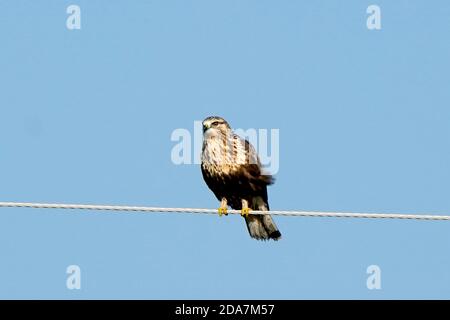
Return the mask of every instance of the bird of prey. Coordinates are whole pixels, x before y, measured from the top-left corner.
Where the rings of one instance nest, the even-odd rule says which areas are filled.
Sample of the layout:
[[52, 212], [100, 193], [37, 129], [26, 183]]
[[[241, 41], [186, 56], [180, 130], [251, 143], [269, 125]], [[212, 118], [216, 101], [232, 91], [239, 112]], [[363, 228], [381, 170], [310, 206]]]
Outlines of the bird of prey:
[[249, 141], [242, 138], [233, 132], [229, 124], [221, 117], [213, 116], [206, 118], [203, 122], [203, 142], [201, 160], [201, 168], [203, 177], [207, 185], [212, 191], [220, 202], [219, 215], [226, 214], [228, 206], [235, 210], [241, 210], [241, 214], [245, 219], [250, 236], [258, 240], [281, 239], [281, 234], [271, 216], [267, 214], [261, 215], [248, 214], [250, 210], [269, 211], [267, 188], [274, 180], [271, 175], [264, 175], [259, 158], [254, 148]]

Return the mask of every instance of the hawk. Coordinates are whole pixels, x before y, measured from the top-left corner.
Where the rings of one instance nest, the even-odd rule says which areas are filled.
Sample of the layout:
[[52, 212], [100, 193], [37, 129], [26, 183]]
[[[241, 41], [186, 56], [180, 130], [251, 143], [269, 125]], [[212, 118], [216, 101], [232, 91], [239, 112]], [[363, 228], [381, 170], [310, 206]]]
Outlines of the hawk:
[[259, 158], [253, 146], [246, 140], [234, 133], [227, 121], [220, 117], [213, 116], [206, 118], [203, 122], [203, 140], [201, 160], [201, 170], [205, 182], [220, 202], [219, 215], [226, 214], [228, 206], [236, 210], [241, 210], [241, 214], [245, 219], [250, 236], [258, 240], [281, 239], [281, 234], [270, 215], [249, 215], [249, 210], [269, 211], [267, 187], [275, 181], [272, 176], [263, 174]]

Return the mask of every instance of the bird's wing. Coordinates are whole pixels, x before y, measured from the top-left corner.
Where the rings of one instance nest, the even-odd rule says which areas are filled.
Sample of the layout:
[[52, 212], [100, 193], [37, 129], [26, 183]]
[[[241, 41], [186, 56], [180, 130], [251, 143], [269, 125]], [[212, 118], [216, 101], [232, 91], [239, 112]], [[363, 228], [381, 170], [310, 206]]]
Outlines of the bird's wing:
[[258, 155], [255, 149], [251, 143], [246, 139], [244, 139], [234, 133], [233, 138], [233, 149], [236, 154], [236, 158], [235, 162], [239, 165], [239, 170], [240, 178], [248, 179], [252, 183], [257, 185], [261, 187], [273, 184], [274, 178], [270, 175], [263, 174], [261, 167], [261, 163]]

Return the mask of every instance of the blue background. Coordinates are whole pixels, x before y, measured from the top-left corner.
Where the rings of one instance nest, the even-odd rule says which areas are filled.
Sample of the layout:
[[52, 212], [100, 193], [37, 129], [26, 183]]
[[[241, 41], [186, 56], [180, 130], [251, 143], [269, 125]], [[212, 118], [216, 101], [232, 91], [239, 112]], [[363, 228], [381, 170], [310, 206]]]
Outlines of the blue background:
[[[175, 166], [171, 160], [171, 132], [177, 128], [193, 129], [193, 122], [215, 114], [224, 116], [235, 128], [280, 128], [280, 168], [275, 185], [268, 190], [272, 209], [450, 214], [450, 41], [450, 3], [446, 1], [180, 1], [0, 1], [0, 201], [16, 201], [111, 204], [216, 208], [219, 204], [203, 182], [198, 165]], [[275, 217], [284, 237], [280, 242], [261, 243], [250, 239], [241, 217], [179, 214], [128, 214], [0, 208], [0, 298], [184, 298], [276, 299], [319, 298], [450, 298], [450, 224], [446, 222]], [[374, 3], [381, 7], [382, 31], [369, 31], [366, 26], [366, 8]], [[374, 263], [382, 269], [382, 289], [371, 291], [366, 288], [366, 268]], [[82, 271], [82, 290], [66, 289], [66, 266], [78, 264]], [[80, 5], [82, 29], [71, 31], [66, 28], [66, 7], [73, 3]]]

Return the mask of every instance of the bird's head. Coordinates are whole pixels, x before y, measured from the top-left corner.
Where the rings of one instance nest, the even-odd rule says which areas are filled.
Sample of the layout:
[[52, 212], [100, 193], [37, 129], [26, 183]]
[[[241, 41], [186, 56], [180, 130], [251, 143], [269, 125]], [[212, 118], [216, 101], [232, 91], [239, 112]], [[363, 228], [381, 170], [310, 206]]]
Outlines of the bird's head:
[[223, 133], [227, 133], [231, 128], [227, 121], [224, 119], [220, 117], [216, 116], [212, 116], [205, 119], [202, 124], [203, 124], [203, 133], [206, 133], [208, 130], [219, 131]]

